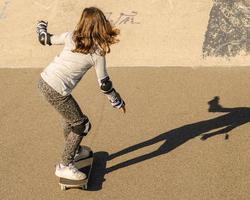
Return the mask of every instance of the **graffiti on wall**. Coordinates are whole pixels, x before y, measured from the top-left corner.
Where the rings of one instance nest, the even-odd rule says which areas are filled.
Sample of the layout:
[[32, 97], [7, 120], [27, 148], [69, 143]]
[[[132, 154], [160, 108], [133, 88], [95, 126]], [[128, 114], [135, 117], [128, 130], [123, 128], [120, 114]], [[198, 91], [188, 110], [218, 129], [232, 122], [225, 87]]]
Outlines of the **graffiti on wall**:
[[136, 11], [133, 11], [129, 12], [122, 12], [117, 16], [116, 16], [111, 12], [109, 12], [105, 13], [107, 18], [111, 23], [115, 25], [130, 24], [139, 24], [141, 23], [137, 21], [138, 12]]
[[203, 57], [211, 56], [216, 57], [233, 57], [240, 54], [246, 55], [250, 53], [250, 0], [214, 0], [213, 6], [210, 13], [210, 18], [208, 24], [207, 30], [205, 34], [205, 39], [203, 45]]
[[11, 1], [9, 0], [5, 0], [3, 5], [4, 6], [0, 7], [0, 21], [2, 19], [6, 19], [6, 11]]
[[[115, 25], [125, 25], [132, 24], [132, 25], [136, 24], [140, 24], [141, 23], [137, 20], [138, 16], [138, 12], [136, 11], [129, 11], [126, 10], [122, 11], [117, 14], [115, 12], [109, 11], [105, 13], [105, 15], [110, 22]], [[47, 12], [51, 10], [54, 14], [54, 16], [56, 12], [62, 12], [59, 14], [61, 14], [65, 15], [65, 12], [73, 12], [76, 5], [75, 6], [74, 2], [61, 2], [57, 0], [52, 1], [49, 5], [45, 4], [42, 0], [35, 0], [33, 3], [43, 9]], [[59, 6], [62, 9], [58, 9]], [[170, 1], [172, 0], [168, 0]]]

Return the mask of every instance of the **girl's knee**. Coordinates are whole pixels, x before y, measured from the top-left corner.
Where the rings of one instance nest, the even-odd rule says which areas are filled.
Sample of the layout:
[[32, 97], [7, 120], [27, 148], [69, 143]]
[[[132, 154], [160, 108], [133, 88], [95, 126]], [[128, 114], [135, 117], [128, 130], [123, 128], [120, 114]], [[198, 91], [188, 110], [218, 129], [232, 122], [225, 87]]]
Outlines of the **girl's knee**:
[[71, 125], [72, 131], [73, 132], [77, 134], [82, 136], [86, 136], [91, 129], [91, 124], [88, 118], [85, 118], [80, 124], [76, 123], [78, 124], [73, 124]]

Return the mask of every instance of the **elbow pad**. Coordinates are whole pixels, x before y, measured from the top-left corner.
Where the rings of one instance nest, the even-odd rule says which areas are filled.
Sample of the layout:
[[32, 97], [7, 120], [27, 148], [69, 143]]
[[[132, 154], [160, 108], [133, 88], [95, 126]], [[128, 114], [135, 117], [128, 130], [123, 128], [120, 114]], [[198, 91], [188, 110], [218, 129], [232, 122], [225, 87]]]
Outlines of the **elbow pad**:
[[104, 94], [108, 94], [114, 91], [112, 83], [109, 77], [107, 77], [101, 80], [101, 85], [100, 87], [102, 91]]

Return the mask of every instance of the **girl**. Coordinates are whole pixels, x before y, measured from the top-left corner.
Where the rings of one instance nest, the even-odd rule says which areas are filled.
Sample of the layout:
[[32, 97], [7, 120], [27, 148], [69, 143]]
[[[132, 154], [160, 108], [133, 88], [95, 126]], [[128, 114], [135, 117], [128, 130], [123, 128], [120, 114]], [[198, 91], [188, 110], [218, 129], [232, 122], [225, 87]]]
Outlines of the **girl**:
[[37, 30], [39, 42], [43, 45], [50, 45], [54, 44], [61, 45], [65, 45], [60, 55], [56, 56], [52, 62], [41, 72], [41, 77], [38, 83], [38, 87], [43, 95], [50, 104], [59, 112], [63, 119], [63, 125], [65, 140], [65, 145], [61, 161], [56, 167], [55, 175], [60, 177], [73, 180], [81, 180], [86, 178], [86, 175], [78, 170], [74, 165], [74, 161], [78, 159], [82, 156], [88, 156], [88, 151], [80, 147], [81, 142], [83, 137], [87, 135], [91, 128], [91, 125], [87, 116], [83, 114], [78, 104], [71, 94], [72, 91], [87, 71], [94, 65], [99, 84], [102, 91], [108, 98], [113, 107], [120, 109], [125, 113], [125, 103], [113, 87], [112, 83], [107, 73], [105, 55], [110, 52], [110, 46], [118, 41], [117, 37], [119, 30], [112, 27], [110, 23], [106, 18], [102, 11], [94, 7], [90, 7], [83, 10], [80, 20], [73, 32], [67, 32], [60, 35], [53, 35], [47, 32], [47, 23], [43, 21], [38, 21]]

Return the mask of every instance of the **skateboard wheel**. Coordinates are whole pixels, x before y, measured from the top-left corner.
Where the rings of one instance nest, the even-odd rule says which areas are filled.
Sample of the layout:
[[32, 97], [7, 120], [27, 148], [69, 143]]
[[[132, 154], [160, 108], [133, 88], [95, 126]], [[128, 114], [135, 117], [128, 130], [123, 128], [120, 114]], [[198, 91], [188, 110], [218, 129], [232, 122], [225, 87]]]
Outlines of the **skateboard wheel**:
[[66, 189], [67, 189], [65, 185], [61, 185], [61, 189], [62, 191], [66, 191]]

